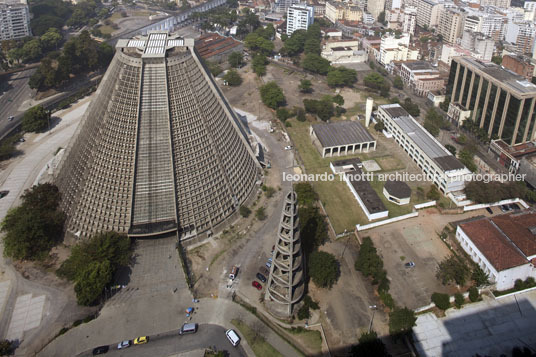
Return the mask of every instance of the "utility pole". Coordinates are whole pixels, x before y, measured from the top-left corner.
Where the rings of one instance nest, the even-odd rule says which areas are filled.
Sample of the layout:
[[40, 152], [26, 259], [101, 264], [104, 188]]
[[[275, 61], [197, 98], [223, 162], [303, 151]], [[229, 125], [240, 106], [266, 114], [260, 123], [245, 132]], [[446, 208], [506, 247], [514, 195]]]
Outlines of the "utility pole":
[[377, 305], [373, 305], [369, 306], [370, 307], [368, 308], [373, 310], [373, 313], [370, 321], [369, 328], [368, 332], [370, 333], [372, 329], [373, 321], [375, 313], [375, 312], [377, 309]]

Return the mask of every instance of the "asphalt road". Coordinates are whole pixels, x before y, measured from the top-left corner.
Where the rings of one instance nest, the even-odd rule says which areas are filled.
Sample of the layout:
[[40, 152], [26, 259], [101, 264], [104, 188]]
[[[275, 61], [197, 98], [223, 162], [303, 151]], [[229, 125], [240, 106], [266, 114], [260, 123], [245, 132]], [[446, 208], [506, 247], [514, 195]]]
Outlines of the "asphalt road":
[[[149, 336], [149, 343], [142, 345], [133, 345], [126, 349], [121, 350], [117, 350], [117, 344], [111, 345], [109, 351], [105, 356], [139, 356], [166, 357], [177, 353], [209, 348], [214, 348], [220, 351], [226, 351], [230, 357], [238, 357], [247, 356], [245, 352], [241, 346], [233, 347], [226, 337], [224, 328], [218, 325], [200, 324], [196, 334], [178, 335], [178, 330], [164, 334], [153, 336]], [[87, 351], [79, 356], [91, 356], [93, 351]]]
[[[1, 79], [8, 82], [1, 83], [0, 94], [0, 133], [4, 133], [6, 130], [16, 126], [25, 110], [19, 110], [24, 101], [30, 99], [33, 95], [33, 91], [28, 84], [30, 76], [36, 71], [36, 68], [16, 73]], [[15, 120], [8, 122], [8, 116], [15, 116]]]

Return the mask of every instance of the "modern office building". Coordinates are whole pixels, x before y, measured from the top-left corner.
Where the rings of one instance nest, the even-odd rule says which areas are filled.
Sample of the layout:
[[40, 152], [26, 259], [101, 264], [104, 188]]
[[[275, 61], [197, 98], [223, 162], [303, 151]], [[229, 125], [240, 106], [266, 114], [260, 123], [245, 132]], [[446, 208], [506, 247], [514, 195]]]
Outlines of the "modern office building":
[[24, 38], [24, 37], [31, 36], [30, 19], [30, 15], [28, 6], [26, 0], [13, 1], [11, 0], [0, 0], [0, 41]]
[[472, 112], [471, 119], [482, 128], [486, 130], [491, 139], [502, 139], [510, 145], [513, 145], [536, 139], [536, 133], [534, 126], [536, 119], [534, 108], [536, 96], [536, 86], [522, 77], [493, 63], [484, 63], [469, 57], [453, 57], [447, 87], [447, 96], [450, 96], [450, 101]]
[[135, 236], [154, 236], [176, 232], [181, 239], [215, 233], [221, 228], [220, 224], [237, 213], [239, 207], [254, 191], [260, 168], [239, 120], [195, 50], [194, 40], [171, 37], [165, 32], [153, 32], [146, 36], [119, 40], [116, 45], [116, 53], [58, 168], [55, 180], [62, 195], [62, 207], [67, 216], [66, 228], [68, 233], [80, 238], [86, 238], [96, 233], [111, 230]]
[[294, 31], [299, 30], [307, 30], [310, 25], [314, 22], [314, 8], [304, 3], [290, 6], [287, 12], [287, 24], [286, 33], [290, 36]]
[[464, 188], [466, 176], [472, 173], [460, 162], [411, 116], [398, 104], [379, 105], [377, 118], [383, 122], [387, 131], [392, 134], [394, 139], [415, 162], [438, 188], [444, 193], [460, 191]]
[[284, 317], [288, 317], [292, 315], [294, 305], [303, 297], [305, 287], [304, 280], [303, 255], [300, 238], [297, 196], [295, 192], [291, 191], [286, 196], [281, 216], [275, 245], [272, 256], [272, 263], [266, 287], [265, 299], [267, 307], [276, 315]]

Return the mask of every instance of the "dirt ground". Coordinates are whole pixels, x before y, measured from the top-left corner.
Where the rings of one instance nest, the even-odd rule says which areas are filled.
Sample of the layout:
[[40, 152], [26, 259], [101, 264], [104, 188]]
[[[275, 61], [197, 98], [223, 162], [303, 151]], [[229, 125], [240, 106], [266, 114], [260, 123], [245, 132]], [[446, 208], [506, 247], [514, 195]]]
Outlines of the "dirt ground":
[[[485, 210], [479, 210], [463, 214], [453, 215], [440, 214], [436, 209], [421, 210], [418, 217], [387, 225], [371, 230], [360, 232], [361, 237], [370, 236], [383, 259], [384, 265], [391, 283], [390, 292], [397, 304], [413, 309], [430, 304], [431, 295], [435, 292], [454, 294], [458, 289], [453, 285], [444, 286], [435, 277], [438, 263], [452, 253], [439, 237], [439, 234], [449, 222], [455, 221], [485, 214]], [[406, 268], [404, 264], [411, 261], [415, 262], [415, 268]]]

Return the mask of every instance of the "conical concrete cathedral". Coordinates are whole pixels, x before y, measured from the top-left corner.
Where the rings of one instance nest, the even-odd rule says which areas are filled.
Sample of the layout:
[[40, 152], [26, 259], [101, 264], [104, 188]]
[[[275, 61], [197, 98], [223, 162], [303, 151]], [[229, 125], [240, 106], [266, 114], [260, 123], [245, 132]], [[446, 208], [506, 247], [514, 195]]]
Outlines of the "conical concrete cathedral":
[[286, 196], [280, 221], [277, 239], [272, 259], [273, 259], [267, 285], [265, 301], [269, 309], [276, 315], [287, 317], [292, 315], [293, 305], [297, 303], [302, 297], [304, 292], [303, 257], [300, 237], [297, 204], [297, 197], [295, 192], [291, 191]]
[[119, 40], [116, 46], [116, 53], [57, 171], [56, 182], [62, 194], [62, 205], [68, 217], [67, 231], [81, 238], [88, 237], [97, 232], [112, 230], [134, 236], [150, 236], [176, 231], [184, 238], [210, 232], [219, 224], [234, 213], [252, 192], [258, 177], [259, 167], [245, 134], [235, 114], [196, 53], [193, 40], [171, 37], [166, 33], [159, 32], [128, 40]]

